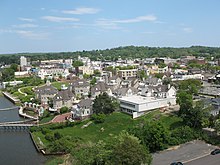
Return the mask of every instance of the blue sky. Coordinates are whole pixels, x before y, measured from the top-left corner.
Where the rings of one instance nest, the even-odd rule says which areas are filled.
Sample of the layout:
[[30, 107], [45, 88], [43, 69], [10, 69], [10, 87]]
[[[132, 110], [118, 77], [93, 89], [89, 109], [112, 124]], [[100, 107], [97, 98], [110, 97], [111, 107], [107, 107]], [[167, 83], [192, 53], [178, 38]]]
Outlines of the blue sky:
[[76, 51], [102, 49], [131, 45], [142, 46], [171, 47], [187, 47], [192, 45], [215, 46], [219, 47], [220, 41], [220, 12], [219, 8], [220, 4], [220, 0], [126, 0], [0, 0], [0, 53], [44, 52]]

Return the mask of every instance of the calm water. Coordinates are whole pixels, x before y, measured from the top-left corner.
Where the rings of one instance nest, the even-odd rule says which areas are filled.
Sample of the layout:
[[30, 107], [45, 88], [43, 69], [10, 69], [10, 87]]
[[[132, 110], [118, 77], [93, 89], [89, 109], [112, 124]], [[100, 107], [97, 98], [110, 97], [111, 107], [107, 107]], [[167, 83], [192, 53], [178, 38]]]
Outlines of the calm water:
[[18, 108], [16, 108], [8, 110], [1, 110], [2, 109], [7, 108], [14, 107], [16, 106], [4, 97], [2, 97], [0, 96], [0, 122], [4, 122], [17, 121], [23, 120], [23, 118], [19, 117], [18, 112]]
[[[0, 165], [39, 165], [43, 164], [44, 161], [45, 163], [46, 158], [42, 155], [37, 152], [35, 148], [28, 132], [24, 130], [11, 130], [7, 131], [3, 130], [0, 130], [0, 148], [1, 146], [0, 155]], [[21, 120], [23, 119], [19, 117], [18, 113], [18, 109], [12, 109], [14, 110], [0, 111], [0, 122], [17, 121]], [[12, 103], [5, 98], [0, 96], [0, 109], [1, 109], [14, 106]]]

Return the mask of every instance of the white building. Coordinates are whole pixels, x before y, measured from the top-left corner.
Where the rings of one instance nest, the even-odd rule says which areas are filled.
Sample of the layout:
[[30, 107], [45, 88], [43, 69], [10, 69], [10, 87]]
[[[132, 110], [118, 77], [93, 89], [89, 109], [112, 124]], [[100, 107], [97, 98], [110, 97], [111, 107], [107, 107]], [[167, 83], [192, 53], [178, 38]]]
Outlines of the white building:
[[68, 69], [56, 68], [49, 68], [47, 69], [40, 69], [38, 73], [38, 75], [42, 80], [47, 77], [50, 76], [57, 76], [61, 75], [62, 77], [66, 77], [70, 74], [69, 73]]
[[23, 56], [21, 56], [20, 59], [20, 66], [22, 67], [27, 66], [28, 62], [27, 63], [27, 58]]
[[120, 107], [122, 111], [130, 114], [133, 115], [133, 119], [142, 115], [146, 112], [156, 109], [170, 106], [171, 105], [175, 105], [176, 103], [176, 90], [172, 85], [170, 88], [169, 84], [167, 87], [163, 86], [154, 87], [152, 88], [153, 89], [149, 88], [146, 90], [143, 89], [142, 91], [142, 95], [141, 96], [137, 95], [135, 95], [119, 98], [120, 103]]
[[134, 117], [132, 118], [136, 118], [140, 116], [149, 111], [160, 108], [167, 107], [171, 105], [175, 105], [176, 103], [176, 97], [164, 98], [159, 99], [154, 97], [148, 97], [138, 96], [132, 95], [134, 96], [131, 96], [119, 98], [120, 103], [120, 107], [122, 111], [130, 114]]
[[196, 79], [201, 80], [205, 77], [201, 74], [185, 74], [187, 75], [182, 74], [179, 74], [175, 75], [170, 76], [172, 77], [172, 81], [178, 81], [192, 79]]

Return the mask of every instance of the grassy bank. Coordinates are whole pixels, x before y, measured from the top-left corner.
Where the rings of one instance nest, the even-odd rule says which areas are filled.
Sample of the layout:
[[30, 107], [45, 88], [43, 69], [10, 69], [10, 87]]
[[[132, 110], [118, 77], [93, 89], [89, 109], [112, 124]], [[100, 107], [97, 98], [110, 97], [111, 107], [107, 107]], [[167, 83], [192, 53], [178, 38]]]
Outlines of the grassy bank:
[[[85, 141], [89, 141], [96, 142], [99, 140], [103, 140], [109, 137], [111, 137], [119, 134], [121, 131], [126, 130], [138, 124], [140, 124], [144, 121], [153, 120], [159, 120], [164, 123], [165, 126], [172, 129], [181, 125], [182, 125], [181, 119], [173, 115], [165, 115], [158, 111], [154, 111], [149, 113], [144, 116], [137, 119], [132, 119], [131, 116], [123, 113], [117, 112], [107, 116], [104, 123], [97, 124], [93, 123], [91, 124], [86, 128], [82, 128], [82, 126], [89, 122], [85, 121], [71, 127], [65, 127], [61, 129], [56, 129], [51, 131], [56, 132], [58, 132], [64, 136], [68, 136], [75, 137], [79, 138]], [[46, 147], [50, 142], [45, 139], [45, 135], [40, 131], [36, 131], [38, 132], [33, 132], [34, 139], [39, 140], [39, 137], [45, 146]], [[44, 126], [46, 128], [50, 126]]]

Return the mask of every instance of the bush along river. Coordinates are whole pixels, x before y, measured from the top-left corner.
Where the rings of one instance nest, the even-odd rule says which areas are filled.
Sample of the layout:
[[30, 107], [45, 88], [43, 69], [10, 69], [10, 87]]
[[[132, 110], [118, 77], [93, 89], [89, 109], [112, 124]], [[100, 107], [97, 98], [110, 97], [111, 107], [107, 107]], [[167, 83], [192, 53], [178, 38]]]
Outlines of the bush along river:
[[[0, 164], [9, 165], [40, 165], [45, 163], [46, 159], [41, 153], [38, 153], [34, 145], [29, 133], [28, 129], [2, 129], [0, 126], [0, 143], [1, 149], [0, 160]], [[17, 107], [3, 96], [0, 96], [0, 123], [20, 121], [25, 120], [19, 116], [18, 113], [18, 107]]]

